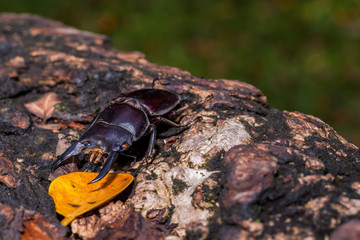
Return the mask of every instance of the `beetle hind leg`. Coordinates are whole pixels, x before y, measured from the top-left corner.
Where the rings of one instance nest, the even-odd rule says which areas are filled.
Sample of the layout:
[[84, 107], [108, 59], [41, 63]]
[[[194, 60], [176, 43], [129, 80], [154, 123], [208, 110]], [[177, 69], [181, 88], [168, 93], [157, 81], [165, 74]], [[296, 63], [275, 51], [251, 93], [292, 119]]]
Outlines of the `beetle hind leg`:
[[213, 94], [210, 94], [210, 95], [195, 102], [191, 103], [190, 104], [173, 111], [168, 114], [169, 117], [174, 117], [181, 113], [182, 112], [188, 109], [204, 103], [209, 101], [213, 98]]
[[166, 118], [158, 116], [159, 117], [156, 117], [151, 120], [152, 124], [156, 124], [161, 122], [173, 127], [180, 128], [187, 128], [189, 127], [196, 122], [202, 119], [202, 117], [200, 116], [196, 117], [193, 119], [184, 124], [179, 124], [172, 121]]
[[[188, 122], [183, 124], [179, 124], [161, 116], [156, 116], [158, 117], [154, 117], [151, 122], [152, 124], [156, 124], [160, 122], [164, 123], [173, 127], [182, 128], [187, 128], [189, 127], [198, 121], [202, 120], [202, 117], [200, 116], [196, 117]], [[210, 101], [213, 97], [213, 95], [211, 94], [206, 97], [199, 100], [183, 107], [173, 111], [168, 114], [168, 117], [172, 118], [178, 115], [182, 112], [188, 109], [204, 103]]]

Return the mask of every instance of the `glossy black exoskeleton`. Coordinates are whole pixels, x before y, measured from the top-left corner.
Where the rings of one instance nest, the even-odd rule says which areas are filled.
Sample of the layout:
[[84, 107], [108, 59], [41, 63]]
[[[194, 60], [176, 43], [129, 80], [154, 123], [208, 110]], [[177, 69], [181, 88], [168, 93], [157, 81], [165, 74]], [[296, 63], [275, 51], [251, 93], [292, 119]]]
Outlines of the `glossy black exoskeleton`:
[[163, 117], [163, 115], [175, 116], [182, 111], [192, 106], [202, 103], [211, 99], [212, 95], [172, 112], [170, 112], [180, 103], [181, 99], [179, 95], [171, 91], [156, 89], [143, 89], [124, 94], [117, 98], [99, 114], [91, 125], [82, 136], [63, 153], [52, 165], [53, 172], [62, 162], [70, 157], [79, 154], [84, 148], [93, 154], [90, 159], [91, 161], [95, 152], [99, 153], [98, 158], [99, 160], [103, 154], [109, 154], [98, 176], [88, 184], [96, 182], [103, 178], [109, 171], [114, 161], [119, 155], [130, 147], [132, 143], [138, 140], [145, 135], [150, 134], [150, 139], [145, 158], [146, 162], [150, 156], [155, 144], [156, 134], [156, 124], [162, 122], [174, 127], [187, 127], [200, 118], [200, 116], [185, 124], [181, 125]]

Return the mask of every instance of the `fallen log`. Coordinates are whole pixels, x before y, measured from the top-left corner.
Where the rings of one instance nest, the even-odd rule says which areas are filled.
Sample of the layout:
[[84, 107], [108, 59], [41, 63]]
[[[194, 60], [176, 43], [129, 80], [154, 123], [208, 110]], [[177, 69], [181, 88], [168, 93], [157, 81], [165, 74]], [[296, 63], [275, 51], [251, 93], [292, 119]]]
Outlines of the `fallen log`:
[[[181, 239], [316, 239], [322, 238], [342, 239], [359, 234], [360, 198], [360, 149], [346, 140], [320, 119], [297, 112], [280, 111], [270, 107], [264, 94], [252, 85], [236, 80], [198, 78], [189, 73], [173, 67], [157, 65], [148, 61], [142, 53], [121, 51], [113, 49], [108, 37], [75, 29], [58, 22], [29, 14], [0, 14], [0, 224], [1, 237], [5, 239], [63, 239], [72, 238]], [[62, 134], [81, 135], [99, 111], [108, 105], [110, 100], [123, 93], [144, 88], [151, 88], [154, 84], [156, 88], [174, 91], [184, 98], [182, 106], [212, 94], [214, 98], [198, 107], [184, 112], [178, 120], [184, 123], [197, 116], [202, 116], [202, 120], [181, 131], [171, 128], [163, 128], [157, 140], [151, 163], [147, 165], [142, 162], [148, 141], [146, 138], [135, 145], [133, 153], [138, 158], [136, 164], [130, 164], [131, 160], [119, 159], [113, 171], [131, 173], [135, 178], [135, 182], [128, 191], [99, 208], [73, 221], [67, 229], [59, 224], [61, 216], [56, 214], [54, 203], [47, 191], [51, 179], [55, 177], [50, 175], [50, 166], [68, 143], [61, 139]], [[24, 105], [35, 101], [50, 92], [58, 94], [57, 103], [42, 116], [31, 113]], [[86, 163], [86, 156], [80, 156], [80, 171], [99, 171], [101, 164]], [[68, 171], [76, 170], [78, 166], [70, 166]]]

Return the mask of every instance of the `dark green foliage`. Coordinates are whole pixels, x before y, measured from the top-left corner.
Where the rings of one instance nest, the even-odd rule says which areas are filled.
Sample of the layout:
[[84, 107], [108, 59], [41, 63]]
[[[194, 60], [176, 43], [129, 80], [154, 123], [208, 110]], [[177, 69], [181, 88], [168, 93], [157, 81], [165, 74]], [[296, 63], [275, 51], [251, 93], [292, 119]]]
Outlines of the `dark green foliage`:
[[115, 47], [124, 50], [134, 50], [144, 52], [150, 60], [162, 65], [176, 66], [189, 71], [196, 76], [211, 78], [221, 78], [236, 79], [250, 83], [261, 89], [268, 98], [271, 106], [283, 110], [296, 110], [319, 117], [358, 145], [360, 144], [360, 126], [357, 122], [360, 118], [360, 56], [358, 52], [360, 22], [358, 18], [359, 4], [350, 0], [338, 1], [334, 0], [296, 1], [291, 0], [261, 1], [209, 0], [192, 1], [186, 0], [162, 1], [158, 0], [150, 1], [141, 0], [129, 1], [108, 0], [104, 1], [40, 0], [35, 3], [26, 0], [0, 1], [0, 11], [15, 12], [28, 12], [56, 19], [77, 28], [109, 35]]

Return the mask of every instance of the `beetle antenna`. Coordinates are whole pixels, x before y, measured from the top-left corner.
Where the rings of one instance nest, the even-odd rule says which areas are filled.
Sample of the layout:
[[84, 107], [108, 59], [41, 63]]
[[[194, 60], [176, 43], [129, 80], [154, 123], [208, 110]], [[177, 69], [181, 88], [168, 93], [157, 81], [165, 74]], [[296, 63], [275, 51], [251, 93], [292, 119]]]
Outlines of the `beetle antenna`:
[[111, 167], [114, 161], [117, 157], [119, 152], [111, 151], [103, 166], [103, 167], [100, 171], [96, 178], [94, 179], [90, 182], [87, 184], [91, 184], [96, 182], [100, 180], [105, 177], [110, 170]]

